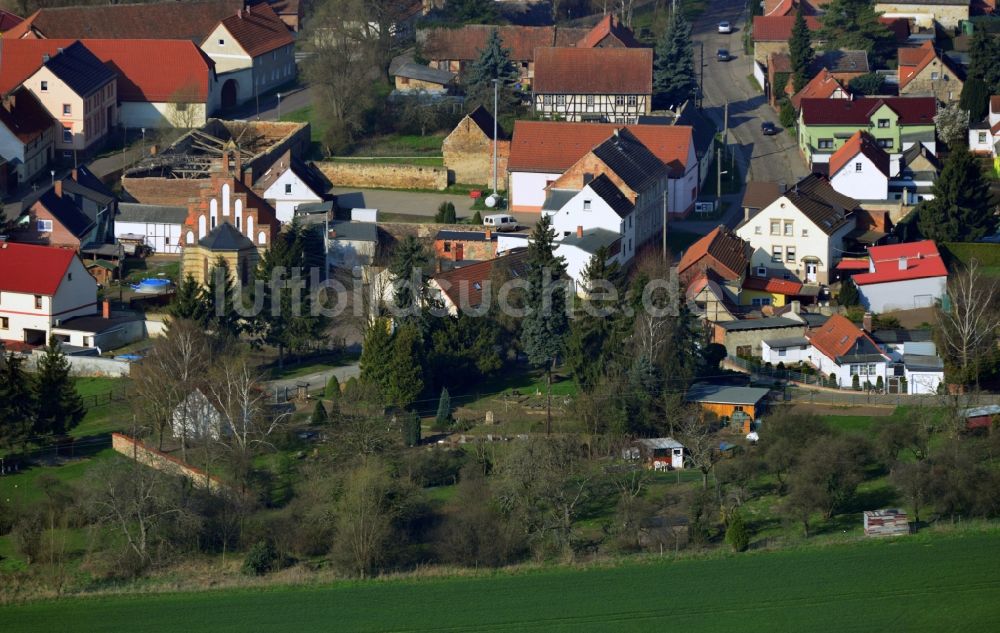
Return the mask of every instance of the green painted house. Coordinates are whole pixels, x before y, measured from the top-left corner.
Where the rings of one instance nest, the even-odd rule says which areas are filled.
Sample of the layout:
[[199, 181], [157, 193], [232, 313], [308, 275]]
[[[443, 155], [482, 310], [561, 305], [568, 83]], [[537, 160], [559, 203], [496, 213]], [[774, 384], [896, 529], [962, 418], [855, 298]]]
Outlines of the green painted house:
[[932, 97], [895, 97], [889, 98], [828, 99], [802, 99], [800, 107], [798, 137], [799, 148], [809, 165], [815, 170], [829, 162], [830, 156], [846, 142], [857, 130], [864, 130], [873, 136], [880, 147], [896, 159], [904, 150], [918, 143], [925, 145], [932, 153], [936, 154], [934, 117], [936, 113], [936, 100]]

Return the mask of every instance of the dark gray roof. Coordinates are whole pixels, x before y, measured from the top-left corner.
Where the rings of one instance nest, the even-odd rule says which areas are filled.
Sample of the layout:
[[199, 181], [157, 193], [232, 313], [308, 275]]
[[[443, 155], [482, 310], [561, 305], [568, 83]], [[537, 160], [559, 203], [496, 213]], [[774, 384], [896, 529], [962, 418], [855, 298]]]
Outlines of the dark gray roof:
[[698, 383], [691, 386], [687, 393], [686, 400], [693, 402], [699, 402], [733, 404], [754, 405], [767, 397], [770, 389], [764, 388], [745, 387], [704, 383]]
[[862, 50], [833, 50], [816, 55], [811, 69], [813, 73], [818, 73], [824, 68], [833, 73], [868, 73], [870, 69], [866, 52]]
[[895, 330], [876, 330], [871, 333], [873, 338], [880, 343], [928, 342], [933, 340], [933, 332], [930, 330], [906, 330], [899, 329]]
[[634, 205], [605, 174], [601, 174], [587, 185], [610, 206], [619, 216], [623, 218], [629, 215], [634, 209]]
[[937, 356], [918, 355], [910, 354], [904, 354], [903, 361], [906, 368], [912, 371], [944, 371], [944, 360]]
[[354, 241], [377, 242], [378, 238], [377, 231], [377, 224], [369, 222], [341, 221], [339, 222], [331, 223], [330, 228], [331, 232], [336, 231], [336, 237], [330, 239], [335, 239], [349, 241]]
[[587, 253], [594, 254], [601, 246], [609, 247], [621, 237], [618, 233], [598, 228], [585, 230], [582, 237], [579, 237], [574, 233], [561, 239], [557, 244], [575, 246]]
[[808, 340], [804, 337], [791, 337], [787, 338], [782, 338], [767, 340], [763, 341], [772, 349], [779, 348], [784, 348], [800, 346], [809, 344]]
[[444, 85], [450, 83], [456, 78], [455, 74], [448, 71], [419, 64], [411, 60], [406, 60], [396, 66], [390, 73], [394, 76], [399, 76], [420, 81]]
[[53, 189], [50, 185], [37, 199], [58, 221], [64, 227], [77, 238], [81, 238], [92, 229], [96, 221], [87, 215], [64, 190], [63, 196], [57, 196]]
[[665, 175], [667, 168], [645, 145], [626, 129], [621, 129], [593, 150], [594, 154], [619, 176], [624, 183], [635, 192], [642, 192], [652, 186]]
[[170, 224], [183, 224], [188, 216], [186, 207], [161, 205], [130, 203], [119, 203], [117, 221], [126, 222], [140, 222]]
[[717, 130], [715, 123], [697, 108], [693, 100], [689, 100], [684, 105], [679, 115], [674, 121], [674, 125], [684, 125], [692, 127], [693, 137], [698, 158], [700, 159], [708, 153], [714, 141]]
[[805, 327], [804, 323], [794, 319], [782, 317], [768, 317], [759, 319], [747, 319], [717, 323], [717, 325], [727, 331], [736, 331], [762, 329], [769, 329], [789, 327]]
[[295, 215], [306, 215], [328, 213], [332, 211], [334, 206], [334, 201], [323, 201], [321, 202], [316, 202], [302, 203], [297, 206], [295, 210]]
[[551, 189], [546, 193], [546, 197], [542, 207], [546, 211], [560, 211], [579, 191], [564, 189]]
[[55, 328], [63, 330], [70, 330], [93, 333], [99, 333], [107, 331], [123, 324], [139, 320], [141, 317], [134, 315], [118, 316], [107, 319], [95, 314], [86, 316], [74, 317], [63, 322]]
[[800, 316], [804, 319], [806, 324], [810, 327], [817, 327], [825, 323], [829, 318], [830, 316], [816, 313], [801, 313]]
[[[486, 235], [485, 231], [471, 231], [449, 230], [441, 230], [435, 236], [434, 240], [469, 241], [487, 241]], [[495, 232], [491, 232], [489, 241], [497, 241], [497, 235]]]
[[[490, 140], [493, 140], [495, 120], [493, 116], [481, 105], [468, 115], [468, 116]], [[507, 138], [506, 134], [501, 126], [497, 125], [497, 135], [500, 140]]]
[[826, 179], [816, 174], [810, 174], [795, 185], [784, 194], [804, 215], [825, 233], [830, 235], [850, 223], [852, 212], [860, 206], [857, 201], [834, 190]]
[[111, 70], [80, 42], [76, 41], [49, 59], [44, 65], [47, 68], [77, 94], [83, 97], [89, 96], [115, 77], [115, 73]]
[[222, 222], [213, 229], [203, 238], [199, 242], [200, 245], [213, 251], [238, 251], [248, 247], [252, 248], [253, 244], [251, 240], [241, 233], [230, 222]]

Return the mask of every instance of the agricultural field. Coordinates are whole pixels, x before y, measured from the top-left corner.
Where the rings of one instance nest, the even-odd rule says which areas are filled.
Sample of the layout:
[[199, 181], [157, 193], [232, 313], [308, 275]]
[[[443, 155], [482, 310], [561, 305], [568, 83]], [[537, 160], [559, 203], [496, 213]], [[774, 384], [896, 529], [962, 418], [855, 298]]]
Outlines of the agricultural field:
[[34, 603], [0, 608], [5, 633], [65, 630], [70, 623], [73, 631], [209, 632], [287, 630], [302, 631], [598, 631], [645, 632], [659, 624], [687, 632], [736, 630], [781, 632], [904, 631], [984, 631], [994, 629], [1000, 610], [995, 598], [1000, 588], [1000, 532], [928, 533], [897, 540], [858, 542], [794, 550], [630, 563], [617, 567], [582, 569], [558, 568], [484, 576], [355, 582], [323, 587], [290, 587], [261, 590], [246, 589], [175, 594], [93, 597]]

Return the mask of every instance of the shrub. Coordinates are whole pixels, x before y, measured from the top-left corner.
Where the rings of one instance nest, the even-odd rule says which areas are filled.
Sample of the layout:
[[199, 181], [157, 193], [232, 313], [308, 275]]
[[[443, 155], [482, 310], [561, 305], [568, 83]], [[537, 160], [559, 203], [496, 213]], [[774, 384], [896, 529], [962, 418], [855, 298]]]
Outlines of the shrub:
[[857, 306], [860, 302], [860, 296], [857, 287], [852, 280], [848, 279], [843, 282], [837, 297], [838, 304], [846, 307], [851, 306]]
[[885, 390], [884, 389], [884, 380], [882, 376], [878, 376], [876, 381], [875, 388], [879, 391]]
[[471, 224], [479, 226], [483, 224], [481, 213], [477, 210], [472, 217], [470, 221]]
[[835, 373], [831, 372], [828, 378], [828, 387], [838, 388], [839, 384], [838, 379]]
[[787, 130], [792, 130], [796, 123], [796, 113], [794, 108], [790, 102], [787, 99], [782, 102], [779, 119], [782, 126]]
[[323, 405], [321, 400], [317, 400], [311, 417], [310, 423], [313, 425], [323, 425], [329, 420], [327, 412]]
[[328, 381], [325, 388], [324, 395], [325, 399], [332, 400], [338, 398], [341, 394], [339, 381], [336, 375], [332, 375]]
[[860, 391], [861, 388], [860, 384], [860, 380], [859, 376], [856, 374], [852, 376], [852, 389], [856, 391]]
[[745, 551], [749, 545], [749, 532], [740, 514], [737, 510], [734, 514], [727, 529], [725, 536], [726, 542], [737, 552]]
[[434, 219], [436, 223], [452, 224], [456, 223], [456, 211], [453, 203], [447, 201], [440, 204]]
[[248, 552], [242, 566], [242, 572], [247, 575], [260, 576], [278, 568], [278, 554], [270, 540], [262, 540], [255, 543]]

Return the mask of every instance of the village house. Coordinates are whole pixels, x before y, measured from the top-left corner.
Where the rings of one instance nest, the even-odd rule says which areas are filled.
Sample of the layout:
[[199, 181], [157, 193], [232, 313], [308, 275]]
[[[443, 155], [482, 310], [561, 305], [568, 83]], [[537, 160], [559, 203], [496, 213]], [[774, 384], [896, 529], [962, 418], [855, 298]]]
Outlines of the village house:
[[725, 294], [725, 298], [735, 303], [739, 300], [740, 288], [746, 276], [751, 254], [750, 245], [725, 226], [720, 225], [693, 244], [684, 252], [677, 266], [678, 278], [682, 286], [689, 287], [691, 283], [709, 273], [708, 279], [717, 282]]
[[[327, 237], [327, 265], [332, 268], [353, 269], [372, 265], [378, 253], [378, 228], [375, 222], [368, 222], [352, 220], [330, 222]], [[304, 205], [299, 207], [299, 212], [310, 205]]]
[[511, 141], [503, 129], [495, 121], [492, 115], [484, 107], [480, 106], [463, 118], [442, 143], [443, 164], [449, 171], [449, 182], [492, 186], [494, 174], [494, 148], [496, 153], [496, 172], [499, 183], [497, 187], [505, 187], [503, 182], [506, 178]]
[[[777, 53], [789, 54], [789, 43], [795, 19], [795, 14], [789, 15], [775, 15], [753, 16], [752, 34], [754, 45], [754, 60], [761, 65], [767, 65], [770, 54]], [[813, 38], [812, 46], [816, 49], [822, 49], [824, 42], [819, 39], [821, 24], [815, 16], [808, 15], [804, 18]]]
[[[802, 297], [804, 293], [804, 285], [798, 281], [769, 277], [749, 276], [744, 279], [739, 294], [739, 305], [755, 308], [760, 308], [767, 306], [782, 307], [797, 297]], [[816, 293], [810, 293], [814, 299]]]
[[743, 221], [736, 229], [737, 235], [749, 243], [753, 252], [750, 265], [752, 275], [759, 277], [774, 277], [797, 280], [809, 284], [829, 284], [831, 271], [844, 252], [845, 238], [857, 226], [854, 214], [859, 205], [857, 201], [835, 191], [824, 177], [813, 174], [803, 179], [781, 194], [776, 200], [754, 215], [746, 214]]
[[924, 144], [933, 153], [937, 153], [934, 118], [938, 103], [934, 97], [906, 97], [866, 98], [849, 100], [829, 99], [802, 99], [799, 121], [798, 140], [799, 148], [808, 163], [814, 170], [817, 164], [828, 162], [831, 155], [860, 129], [866, 130], [876, 139], [876, 143], [895, 159], [905, 150], [915, 144]]
[[751, 181], [746, 184], [741, 205], [745, 218], [754, 215], [761, 210], [769, 205], [782, 195], [787, 187], [783, 183], [760, 181]]
[[933, 42], [928, 41], [916, 48], [899, 48], [898, 53], [898, 91], [901, 96], [932, 96], [945, 103], [958, 102], [964, 83], [959, 72], [948, 59], [936, 50]]
[[502, 284], [508, 280], [524, 276], [527, 271], [527, 249], [515, 249], [494, 258], [436, 273], [429, 280], [428, 287], [433, 297], [441, 303], [449, 314], [455, 316], [462, 312], [486, 310], [499, 289], [495, 284]]
[[995, 95], [990, 97], [989, 104], [989, 111], [986, 119], [981, 122], [971, 124], [969, 129], [968, 136], [969, 149], [977, 154], [996, 158], [1000, 153], [998, 149], [1000, 142], [1000, 96]]
[[534, 121], [515, 121], [508, 164], [507, 185], [511, 210], [517, 212], [540, 212], [546, 199], [546, 189], [596, 147], [607, 141], [617, 129], [626, 131], [635, 138], [668, 168], [667, 211], [674, 216], [684, 216], [692, 210], [699, 191], [699, 163], [696, 155], [692, 127], [679, 125], [640, 125], [620, 126], [611, 124]]
[[532, 84], [533, 113], [544, 118], [556, 118], [568, 121], [588, 121], [635, 124], [639, 116], [649, 114], [652, 106], [652, 50], [632, 48], [598, 49], [576, 48], [544, 48], [536, 51], [534, 80]]
[[9, 189], [16, 190], [18, 183], [29, 182], [44, 172], [54, 157], [54, 148], [56, 124], [53, 117], [29, 89], [21, 87], [15, 89], [4, 97], [0, 103], [0, 157], [7, 161], [9, 182], [5, 183]]
[[131, 203], [119, 202], [115, 225], [115, 237], [123, 244], [141, 245], [158, 254], [181, 254], [181, 236], [188, 212], [186, 207], [178, 206]]
[[117, 349], [144, 338], [146, 334], [144, 319], [139, 315], [131, 313], [112, 314], [109, 301], [105, 300], [101, 302], [101, 311], [92, 315], [76, 316], [61, 321], [52, 328], [51, 336], [63, 345], [86, 349], [93, 349], [99, 354], [107, 350]]
[[705, 383], [695, 383], [689, 388], [684, 398], [689, 402], [697, 404], [701, 409], [717, 416], [722, 420], [730, 420], [742, 413], [750, 420], [758, 419], [766, 410], [769, 392], [767, 388], [724, 385]]
[[732, 298], [733, 292], [729, 289], [723, 289], [722, 283], [715, 278], [711, 271], [705, 271], [692, 279], [687, 283], [685, 291], [685, 298], [693, 315], [707, 324], [737, 320], [740, 316], [736, 306], [736, 300]]
[[807, 320], [800, 314], [790, 312], [784, 316], [753, 319], [745, 319], [716, 323], [712, 324], [712, 342], [725, 346], [728, 357], [761, 357], [762, 341], [771, 339], [804, 336], [807, 326]]
[[890, 0], [875, 2], [875, 11], [887, 19], [898, 18], [903, 18], [914, 21], [918, 27], [932, 29], [937, 25], [944, 29], [955, 31], [961, 23], [970, 19], [970, 0]]
[[456, 83], [457, 75], [449, 71], [416, 63], [413, 59], [405, 57], [397, 57], [390, 62], [389, 75], [394, 79], [394, 92], [401, 94], [411, 94], [415, 95], [423, 93], [431, 96], [444, 95]]
[[823, 67], [801, 90], [790, 97], [791, 104], [798, 112], [802, 99], [850, 99], [852, 96], [843, 83], [830, 72], [827, 68]]
[[830, 317], [823, 325], [809, 330], [806, 335], [810, 345], [808, 361], [825, 377], [835, 376], [840, 387], [849, 388], [853, 386], [854, 375], [858, 377], [858, 383], [863, 388], [868, 382], [873, 386], [877, 385], [879, 376], [883, 378], [883, 386], [891, 360], [879, 347], [869, 334], [859, 328], [845, 317], [838, 314]]
[[889, 195], [890, 169], [891, 162], [889, 154], [879, 146], [876, 139], [866, 131], [859, 130], [840, 148], [832, 154], [827, 165], [830, 185], [839, 193], [850, 196], [858, 200], [887, 200]]
[[685, 450], [684, 445], [670, 437], [662, 437], [658, 438], [638, 438], [629, 446], [622, 450], [623, 459], [634, 461], [643, 461], [647, 468], [659, 471], [664, 470], [678, 470], [684, 468], [684, 456]]
[[483, 261], [495, 258], [497, 253], [497, 235], [489, 229], [482, 231], [448, 230], [438, 231], [434, 238], [433, 249], [435, 258], [452, 262], [473, 261]]
[[96, 311], [97, 299], [97, 283], [86, 270], [76, 251], [45, 246], [0, 242], [0, 338], [12, 349], [24, 344], [36, 346], [47, 344], [53, 327], [75, 316], [90, 315]]
[[898, 310], [932, 307], [946, 294], [947, 269], [933, 240], [924, 241], [872, 247], [868, 250], [870, 264], [867, 272], [853, 275], [853, 280], [859, 291], [862, 303], [866, 309], [876, 313]]
[[[54, 147], [63, 160], [72, 160], [75, 155], [86, 155], [103, 146], [112, 128], [116, 123], [118, 102], [116, 73], [111, 70], [80, 42], [76, 42], [57, 50], [55, 54], [41, 53], [34, 59], [41, 62], [40, 67], [23, 81], [24, 85], [34, 94], [58, 124]], [[7, 45], [0, 52], [7, 65]], [[22, 82], [17, 81], [11, 88]], [[7, 86], [6, 78], [2, 83]]]
[[66, 248], [86, 254], [107, 256], [116, 253], [115, 240], [115, 218], [117, 211], [117, 200], [114, 194], [84, 166], [71, 170], [67, 177], [56, 179], [50, 185], [27, 194], [20, 202], [21, 211], [10, 237], [12, 241]]
[[941, 169], [942, 165], [935, 155], [926, 147], [922, 144], [914, 144], [902, 152], [897, 161], [891, 160], [893, 175], [889, 182], [889, 195], [891, 200], [900, 201], [907, 205], [915, 205], [922, 201], [934, 199], [933, 186]]
[[318, 203], [326, 199], [330, 184], [325, 177], [315, 166], [296, 157], [290, 149], [284, 152], [253, 184], [254, 191], [274, 207], [278, 220], [283, 223], [291, 222], [298, 207], [303, 204]]
[[174, 408], [171, 417], [171, 430], [174, 437], [186, 440], [198, 440], [207, 439], [218, 440], [226, 430], [224, 415], [219, 407], [214, 403], [199, 389], [195, 389]]

